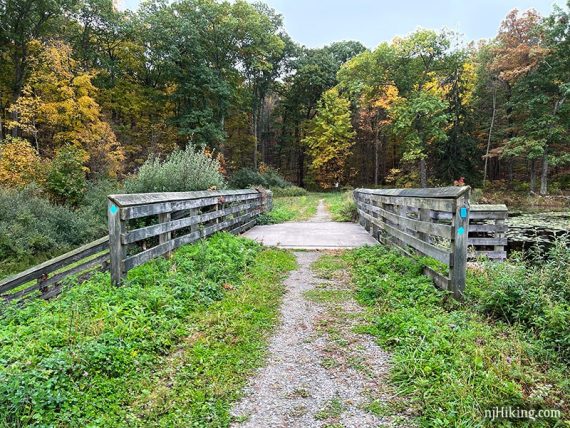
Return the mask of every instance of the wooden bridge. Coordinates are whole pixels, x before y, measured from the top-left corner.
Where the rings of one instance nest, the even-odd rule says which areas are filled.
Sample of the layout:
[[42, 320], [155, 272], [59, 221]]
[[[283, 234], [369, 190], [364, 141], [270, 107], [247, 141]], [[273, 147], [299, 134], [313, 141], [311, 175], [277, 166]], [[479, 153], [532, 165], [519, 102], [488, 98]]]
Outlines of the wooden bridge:
[[[484, 256], [494, 259], [505, 259], [507, 207], [503, 205], [469, 205], [469, 187], [448, 187], [429, 189], [358, 189], [354, 191], [360, 224], [331, 222], [325, 215], [315, 221], [256, 227], [246, 235], [267, 245], [295, 248], [316, 249], [348, 248], [380, 242], [394, 247], [409, 255], [418, 254], [431, 257], [441, 262], [449, 274], [426, 267], [425, 273], [431, 276], [437, 286], [450, 291], [458, 298], [462, 297], [465, 281], [465, 271], [468, 258]], [[250, 230], [255, 224], [258, 215], [272, 208], [272, 194], [268, 190], [239, 190], [143, 194], [111, 195], [108, 203], [109, 235], [70, 252], [0, 281], [0, 298], [7, 300], [20, 300], [33, 297], [52, 298], [61, 291], [64, 280], [71, 276], [83, 281], [95, 272], [110, 270], [113, 284], [120, 284], [130, 269], [158, 256], [168, 256], [175, 248], [207, 237], [222, 230], [237, 234]]]

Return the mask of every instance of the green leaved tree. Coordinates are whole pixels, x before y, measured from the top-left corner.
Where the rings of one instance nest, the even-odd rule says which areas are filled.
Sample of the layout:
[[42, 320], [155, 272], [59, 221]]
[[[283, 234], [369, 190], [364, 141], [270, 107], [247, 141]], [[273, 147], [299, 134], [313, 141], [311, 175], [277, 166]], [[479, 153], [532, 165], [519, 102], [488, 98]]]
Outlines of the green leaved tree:
[[307, 134], [303, 141], [306, 146], [311, 157], [311, 169], [317, 182], [324, 188], [329, 188], [346, 182], [349, 177], [349, 173], [346, 168], [347, 161], [350, 155], [353, 144], [354, 131], [351, 122], [350, 101], [340, 95], [337, 88], [325, 91], [320, 101], [316, 116], [309, 122]]

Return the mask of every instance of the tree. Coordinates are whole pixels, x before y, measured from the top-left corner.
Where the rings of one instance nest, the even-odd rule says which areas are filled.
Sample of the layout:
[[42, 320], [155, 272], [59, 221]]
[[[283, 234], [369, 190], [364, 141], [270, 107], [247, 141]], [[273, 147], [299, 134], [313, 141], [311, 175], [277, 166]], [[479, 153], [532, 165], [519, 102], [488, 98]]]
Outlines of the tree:
[[12, 187], [19, 188], [24, 187], [34, 182], [43, 182], [42, 174], [44, 165], [35, 149], [24, 139], [10, 137], [0, 145], [0, 186], [5, 187]]
[[349, 176], [346, 166], [353, 142], [354, 133], [351, 122], [350, 102], [339, 94], [338, 89], [334, 88], [324, 93], [320, 102], [317, 115], [308, 125], [308, 132], [302, 143], [307, 145], [311, 159], [311, 168], [314, 172], [316, 181], [324, 188], [329, 188], [339, 184], [344, 184]]
[[33, 42], [36, 55], [33, 59], [31, 75], [26, 84], [23, 93], [10, 108], [18, 118], [7, 125], [12, 128], [18, 127], [33, 137], [43, 156], [52, 156], [57, 148], [70, 143], [86, 153], [85, 161], [91, 173], [112, 176], [121, 170], [122, 150], [109, 124], [103, 120], [99, 105], [94, 98], [96, 90], [92, 83], [92, 76], [81, 71], [72, 57], [70, 46], [62, 42], [55, 42], [48, 44]]
[[421, 187], [427, 187], [427, 167], [426, 160], [428, 156], [428, 151], [432, 145], [447, 138], [445, 131], [449, 118], [446, 112], [448, 104], [435, 95], [423, 90], [410, 97], [400, 99], [391, 110], [393, 121], [392, 129], [395, 135], [402, 138], [404, 143], [403, 161], [418, 162], [419, 166]]

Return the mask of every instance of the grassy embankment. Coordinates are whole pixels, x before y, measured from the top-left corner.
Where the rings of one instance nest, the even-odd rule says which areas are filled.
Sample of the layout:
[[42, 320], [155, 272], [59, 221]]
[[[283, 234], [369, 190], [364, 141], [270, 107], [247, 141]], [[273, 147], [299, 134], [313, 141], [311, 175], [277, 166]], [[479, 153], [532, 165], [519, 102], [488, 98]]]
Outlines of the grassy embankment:
[[350, 266], [357, 300], [366, 307], [359, 331], [373, 335], [381, 346], [393, 353], [391, 380], [402, 396], [392, 403], [376, 403], [370, 408], [381, 414], [396, 414], [404, 401], [414, 409], [420, 424], [427, 427], [442, 426], [476, 427], [485, 425], [502, 426], [567, 426], [559, 419], [497, 421], [493, 423], [484, 417], [484, 410], [499, 406], [509, 406], [527, 409], [561, 409], [567, 425], [569, 420], [570, 382], [567, 375], [570, 362], [570, 251], [563, 247], [553, 250], [550, 261], [541, 265], [530, 265], [514, 260], [502, 264], [486, 263], [476, 271], [469, 271], [466, 302], [458, 304], [433, 287], [430, 279], [422, 275], [422, 262], [404, 257], [381, 246], [358, 249], [340, 256], [324, 256], [320, 262], [321, 268], [332, 270]]
[[262, 248], [251, 241], [226, 234], [219, 234], [208, 240], [180, 248], [170, 260], [157, 259], [129, 272], [128, 283], [119, 288], [111, 287], [108, 274], [101, 274], [82, 284], [68, 289], [52, 302], [36, 300], [21, 308], [4, 308], [0, 316], [0, 426], [227, 426], [230, 420], [229, 410], [252, 370], [262, 362], [267, 337], [276, 321], [284, 274], [295, 267], [294, 258], [288, 252]]

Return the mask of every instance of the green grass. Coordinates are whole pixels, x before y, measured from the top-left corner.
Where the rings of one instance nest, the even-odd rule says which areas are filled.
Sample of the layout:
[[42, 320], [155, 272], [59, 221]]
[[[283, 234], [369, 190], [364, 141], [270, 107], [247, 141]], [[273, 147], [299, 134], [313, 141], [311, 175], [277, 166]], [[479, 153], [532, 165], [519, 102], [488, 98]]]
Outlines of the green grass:
[[335, 192], [325, 194], [325, 202], [331, 214], [333, 221], [344, 222], [351, 222], [356, 220], [357, 216], [356, 205], [353, 198], [352, 192]]
[[308, 220], [316, 214], [319, 202], [322, 198], [330, 212], [332, 220], [341, 222], [354, 220], [356, 211], [351, 192], [339, 193], [341, 192], [332, 192], [328, 193], [310, 193], [300, 196], [274, 196], [273, 201], [273, 210], [270, 212], [259, 217], [260, 224], [275, 224], [290, 221], [304, 221]]
[[259, 222], [263, 224], [274, 224], [289, 221], [303, 221], [308, 220], [316, 214], [318, 204], [320, 199], [322, 199], [322, 194], [314, 193], [310, 193], [303, 196], [274, 197], [273, 202], [273, 210], [270, 212], [259, 217]]
[[[408, 399], [411, 405], [421, 411], [419, 421], [422, 426], [478, 427], [491, 424], [483, 418], [485, 409], [497, 406], [508, 406], [528, 408], [563, 408], [567, 419], [570, 388], [566, 374], [567, 368], [556, 354], [551, 351], [544, 341], [539, 340], [523, 326], [507, 324], [484, 315], [471, 300], [463, 304], [455, 303], [434, 288], [430, 279], [421, 274], [422, 266], [420, 262], [404, 257], [381, 246], [356, 249], [350, 255], [358, 300], [368, 307], [366, 314], [368, 321], [360, 330], [375, 335], [379, 344], [393, 353], [391, 380]], [[532, 426], [552, 426], [557, 422], [552, 420], [537, 420]], [[514, 426], [515, 422], [503, 421], [493, 426]], [[528, 421], [517, 421], [516, 426], [531, 426]], [[493, 287], [494, 283], [487, 283], [487, 287]]]
[[0, 316], [0, 426], [146, 426], [150, 423], [161, 426], [227, 426], [230, 420], [229, 409], [252, 370], [261, 363], [265, 354], [266, 339], [276, 321], [278, 304], [283, 291], [281, 281], [286, 271], [295, 268], [294, 258], [284, 251], [263, 249], [253, 242], [226, 234], [219, 234], [206, 241], [176, 250], [171, 260], [157, 259], [129, 272], [128, 284], [120, 288], [111, 287], [108, 275], [101, 273], [85, 283], [68, 289], [57, 299], [51, 302], [36, 300], [21, 308], [7, 307]]

